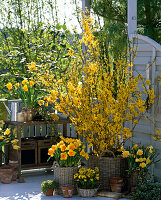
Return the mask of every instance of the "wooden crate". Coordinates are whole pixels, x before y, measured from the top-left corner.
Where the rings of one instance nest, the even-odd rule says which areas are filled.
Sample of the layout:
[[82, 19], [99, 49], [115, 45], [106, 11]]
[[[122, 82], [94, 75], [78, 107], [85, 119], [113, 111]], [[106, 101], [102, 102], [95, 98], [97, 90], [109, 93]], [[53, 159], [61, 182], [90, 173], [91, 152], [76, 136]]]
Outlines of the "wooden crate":
[[31, 139], [27, 139], [21, 142], [21, 164], [22, 168], [25, 168], [37, 166], [37, 140]]
[[48, 150], [52, 145], [52, 140], [51, 138], [47, 139], [46, 138], [42, 140], [38, 140], [38, 166], [47, 165], [51, 165], [51, 162], [47, 162], [48, 157], [49, 158], [48, 154]]

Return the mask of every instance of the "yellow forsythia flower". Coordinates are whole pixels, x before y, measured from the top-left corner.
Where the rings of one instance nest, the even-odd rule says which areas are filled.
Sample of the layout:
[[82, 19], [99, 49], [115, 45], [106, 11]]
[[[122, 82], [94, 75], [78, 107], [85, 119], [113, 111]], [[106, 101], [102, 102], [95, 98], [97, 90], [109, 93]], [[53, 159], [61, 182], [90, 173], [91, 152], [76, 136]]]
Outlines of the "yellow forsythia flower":
[[33, 71], [37, 70], [36, 63], [35, 62], [31, 62], [31, 65], [28, 65], [28, 69], [31, 71]]
[[73, 56], [73, 52], [74, 52], [71, 48], [68, 52], [69, 55], [72, 56]]
[[5, 86], [9, 89], [7, 90], [11, 90], [12, 88], [12, 83], [10, 82]]

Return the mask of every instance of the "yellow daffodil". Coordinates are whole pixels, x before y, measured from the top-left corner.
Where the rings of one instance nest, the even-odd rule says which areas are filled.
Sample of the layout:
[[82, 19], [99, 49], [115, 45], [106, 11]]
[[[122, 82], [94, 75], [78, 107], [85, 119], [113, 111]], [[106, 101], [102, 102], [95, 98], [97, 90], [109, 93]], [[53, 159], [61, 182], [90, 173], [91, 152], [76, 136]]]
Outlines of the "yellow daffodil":
[[11, 90], [12, 88], [12, 83], [10, 82], [5, 86], [9, 89], [7, 90]]
[[129, 156], [129, 151], [123, 151], [123, 157], [126, 158]]
[[143, 168], [147, 167], [146, 166], [146, 165], [143, 161], [141, 164], [140, 162], [140, 167]]
[[142, 154], [143, 156], [143, 150], [139, 149], [138, 148], [137, 155], [141, 156]]
[[28, 90], [28, 86], [26, 85], [25, 84], [23, 88], [26, 93]]

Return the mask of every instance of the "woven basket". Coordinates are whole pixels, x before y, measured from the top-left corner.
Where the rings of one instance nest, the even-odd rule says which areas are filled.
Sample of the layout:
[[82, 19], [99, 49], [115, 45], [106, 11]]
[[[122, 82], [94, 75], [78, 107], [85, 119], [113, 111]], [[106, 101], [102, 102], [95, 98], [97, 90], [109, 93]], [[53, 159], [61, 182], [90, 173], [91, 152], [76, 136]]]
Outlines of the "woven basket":
[[[66, 185], [70, 186], [74, 185], [74, 174], [77, 173], [78, 169], [78, 167], [61, 167], [57, 164], [54, 162], [53, 166], [54, 172], [54, 180], [59, 183], [60, 188], [61, 186], [66, 186], [68, 186]], [[60, 190], [59, 188], [58, 193], [61, 194], [62, 194], [61, 188]], [[76, 188], [74, 188], [74, 190], [73, 194], [76, 194]]]
[[79, 196], [84, 197], [93, 197], [96, 193], [98, 189], [99, 188], [91, 189], [82, 189], [78, 188], [78, 192]]
[[110, 190], [109, 179], [112, 177], [124, 177], [127, 167], [127, 163], [125, 159], [123, 158], [116, 158], [114, 155], [114, 158], [108, 157], [104, 157], [90, 156], [89, 160], [88, 161], [88, 167], [92, 168], [97, 167], [99, 168], [99, 172], [100, 178], [99, 183], [100, 185], [99, 189], [102, 190]]

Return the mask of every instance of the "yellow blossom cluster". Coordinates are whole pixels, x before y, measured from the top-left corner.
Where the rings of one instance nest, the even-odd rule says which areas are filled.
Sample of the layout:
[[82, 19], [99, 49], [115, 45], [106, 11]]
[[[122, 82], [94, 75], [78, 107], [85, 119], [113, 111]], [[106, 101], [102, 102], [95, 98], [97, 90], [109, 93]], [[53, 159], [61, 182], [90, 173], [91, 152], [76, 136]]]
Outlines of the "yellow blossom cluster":
[[56, 161], [57, 161], [60, 166], [64, 167], [78, 166], [79, 163], [81, 159], [81, 157], [85, 157], [87, 161], [88, 157], [89, 159], [88, 153], [86, 153], [84, 149], [85, 147], [79, 139], [65, 138], [61, 136], [60, 135], [61, 141], [55, 145], [51, 145], [53, 146], [48, 150], [48, 155], [51, 157], [49, 158], [54, 157]]
[[[53, 103], [55, 101], [56, 109], [68, 116], [74, 124], [79, 135], [83, 136], [93, 149], [95, 154], [100, 155], [104, 150], [119, 151], [126, 140], [131, 137], [132, 132], [141, 117], [143, 117], [147, 110], [152, 104], [155, 97], [153, 89], [147, 89], [145, 84], [140, 84], [143, 80], [141, 75], [134, 77], [133, 73], [130, 69], [131, 64], [127, 59], [123, 58], [114, 61], [109, 54], [106, 63], [103, 62], [101, 58], [101, 53], [99, 45], [99, 41], [95, 39], [94, 33], [93, 22], [89, 15], [83, 15], [82, 20], [83, 28], [84, 30], [82, 38], [80, 41], [80, 45], [85, 47], [85, 51], [77, 53], [77, 52], [71, 57], [72, 61], [71, 62], [73, 66], [71, 71], [65, 79], [63, 77], [60, 81], [56, 81], [52, 77], [44, 79], [46, 73], [42, 78], [43, 83], [53, 88], [49, 90], [49, 98]], [[133, 122], [132, 130], [123, 125], [127, 122]], [[80, 70], [83, 64], [83, 71]]]
[[[16, 97], [20, 98], [25, 105], [26, 108], [31, 108], [36, 107], [38, 102], [38, 98], [39, 98], [45, 93], [44, 89], [43, 91], [41, 90], [39, 85], [35, 80], [35, 75], [37, 78], [37, 74], [36, 73], [32, 73], [32, 75], [29, 79], [25, 78], [21, 81], [14, 84], [14, 85], [10, 82], [6, 84], [7, 89], [13, 91], [14, 95], [16, 95]], [[32, 71], [36, 70], [36, 63], [32, 62], [31, 61], [31, 65], [28, 66], [30, 70], [30, 71], [34, 72]], [[43, 104], [46, 106], [48, 106], [48, 101], [47, 101]]]
[[35, 62], [31, 62], [31, 63], [32, 64], [28, 65], [28, 69], [31, 71], [33, 71], [37, 70], [36, 63]]
[[17, 145], [18, 141], [17, 139], [13, 138], [13, 135], [11, 138], [11, 133], [10, 129], [6, 128], [8, 129], [4, 130], [2, 128], [4, 123], [1, 119], [0, 124], [0, 149], [3, 145], [4, 146], [8, 144], [12, 144], [14, 150], [15, 148], [16, 150], [19, 149], [19, 146]]
[[74, 180], [75, 179], [77, 184], [79, 188], [86, 189], [93, 189], [97, 187], [98, 187], [99, 175], [99, 171], [98, 167], [95, 167], [95, 169], [88, 168], [86, 169], [83, 167], [81, 167], [78, 172], [78, 174], [77, 172], [74, 176]]
[[156, 152], [154, 151], [152, 146], [145, 147], [136, 144], [131, 147], [127, 147], [126, 150], [123, 150], [122, 154], [124, 158], [126, 158], [128, 161], [129, 169], [129, 173], [138, 172], [138, 173], [147, 172], [149, 167], [153, 164], [156, 160], [155, 160], [157, 156]]

